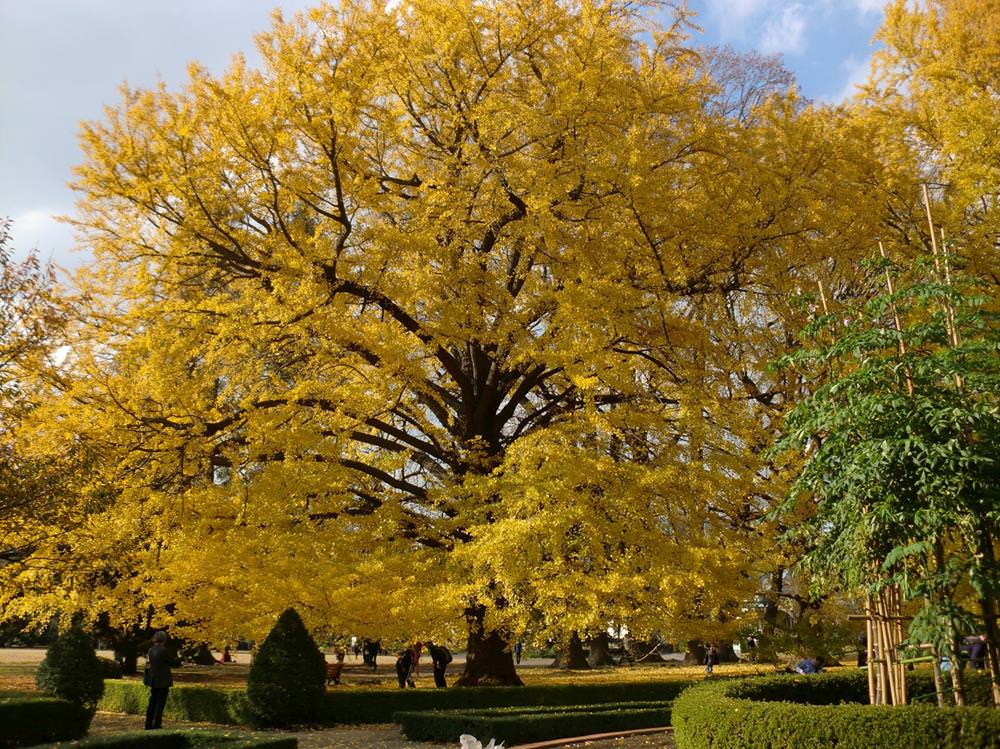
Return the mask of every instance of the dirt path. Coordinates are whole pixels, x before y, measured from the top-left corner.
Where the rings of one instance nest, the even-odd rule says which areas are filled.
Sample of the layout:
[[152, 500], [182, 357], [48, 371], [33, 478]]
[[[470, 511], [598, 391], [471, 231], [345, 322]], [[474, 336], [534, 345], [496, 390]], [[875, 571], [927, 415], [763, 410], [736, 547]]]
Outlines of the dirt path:
[[[453, 745], [411, 741], [405, 738], [395, 724], [362, 725], [295, 731], [300, 749], [436, 749]], [[649, 734], [565, 745], [564, 749], [674, 749], [673, 735], [665, 734]], [[89, 735], [113, 733], [142, 729], [143, 716], [100, 712], [95, 715]], [[221, 726], [164, 720], [164, 728], [221, 728], [235, 730], [230, 726]], [[458, 741], [452, 749], [458, 749]]]

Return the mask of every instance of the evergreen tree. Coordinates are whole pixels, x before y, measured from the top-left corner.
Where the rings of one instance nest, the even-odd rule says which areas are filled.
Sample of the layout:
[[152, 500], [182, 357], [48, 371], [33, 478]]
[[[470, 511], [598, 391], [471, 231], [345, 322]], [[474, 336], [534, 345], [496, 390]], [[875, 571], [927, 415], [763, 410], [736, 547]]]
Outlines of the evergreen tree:
[[247, 692], [251, 707], [262, 723], [269, 725], [285, 725], [310, 721], [316, 717], [318, 706], [325, 689], [325, 658], [294, 609], [288, 608], [281, 615], [256, 655], [248, 677]]
[[41, 690], [54, 696], [73, 702], [90, 709], [94, 708], [104, 691], [103, 668], [99, 658], [96, 654], [90, 637], [78, 627], [74, 627], [59, 636], [47, 651], [46, 656], [36, 674], [36, 681]]

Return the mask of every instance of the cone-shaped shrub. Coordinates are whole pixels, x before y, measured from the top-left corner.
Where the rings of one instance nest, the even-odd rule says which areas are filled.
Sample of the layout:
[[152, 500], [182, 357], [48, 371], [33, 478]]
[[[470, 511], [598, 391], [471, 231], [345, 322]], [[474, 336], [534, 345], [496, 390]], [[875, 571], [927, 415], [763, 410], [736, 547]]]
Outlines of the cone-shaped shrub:
[[325, 658], [293, 608], [283, 612], [256, 655], [248, 676], [247, 693], [251, 708], [262, 724], [278, 726], [314, 721], [325, 689]]
[[44, 692], [88, 708], [93, 708], [104, 692], [104, 669], [95, 651], [91, 638], [78, 627], [73, 627], [59, 636], [47, 651], [46, 656], [36, 672], [36, 680], [39, 687]]

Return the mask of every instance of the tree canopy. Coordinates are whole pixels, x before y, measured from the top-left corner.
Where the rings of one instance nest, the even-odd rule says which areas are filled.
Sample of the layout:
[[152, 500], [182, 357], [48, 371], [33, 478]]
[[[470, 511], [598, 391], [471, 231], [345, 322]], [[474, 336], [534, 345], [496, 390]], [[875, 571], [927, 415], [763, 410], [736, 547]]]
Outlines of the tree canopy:
[[147, 610], [204, 637], [264, 634], [275, 613], [294, 605], [311, 629], [349, 630], [391, 638], [468, 631], [484, 672], [466, 671], [469, 684], [503, 669], [503, 647], [530, 625], [540, 637], [603, 632], [610, 622], [681, 637], [724, 637], [749, 615], [761, 576], [788, 561], [766, 516], [789, 482], [762, 457], [776, 419], [811, 383], [767, 371], [767, 363], [789, 348], [808, 316], [788, 300], [821, 278], [834, 295], [854, 293], [871, 281], [856, 263], [880, 231], [906, 231], [897, 215], [914, 200], [913, 153], [880, 154], [887, 118], [801, 101], [787, 72], [773, 58], [686, 47], [684, 10], [656, 3], [547, 1], [538, 3], [414, 0], [396, 6], [352, 1], [275, 22], [259, 39], [260, 70], [238, 59], [218, 78], [195, 65], [184, 89], [124, 90], [121, 105], [83, 129], [78, 230], [96, 259], [78, 278], [66, 361], [22, 435], [42, 457], [74, 444], [95, 457], [76, 493], [84, 514], [59, 528], [44, 551], [0, 571], [24, 612], [62, 605], [129, 618]]

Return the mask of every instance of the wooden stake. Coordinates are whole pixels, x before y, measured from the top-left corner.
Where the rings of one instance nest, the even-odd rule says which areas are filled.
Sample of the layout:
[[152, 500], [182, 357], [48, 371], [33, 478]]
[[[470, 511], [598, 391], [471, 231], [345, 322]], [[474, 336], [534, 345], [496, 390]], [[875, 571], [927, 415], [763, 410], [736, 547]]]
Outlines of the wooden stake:
[[824, 315], [828, 315], [829, 311], [823, 283], [820, 279], [817, 283], [820, 295], [821, 302], [824, 313]]
[[873, 622], [872, 598], [870, 594], [866, 597], [865, 609], [866, 615], [866, 644], [867, 656], [866, 661], [870, 704], [877, 704], [877, 690], [874, 666], [874, 642], [875, 636]]
[[[901, 591], [898, 584], [893, 586], [892, 590], [893, 602], [893, 609], [892, 613], [894, 630], [894, 638], [896, 649], [900, 646], [904, 638], [902, 623]], [[897, 657], [897, 662], [900, 704], [904, 705], [908, 703], [908, 696], [905, 675], [905, 666]]]
[[[895, 328], [898, 334], [897, 343], [897, 347], [900, 355], [905, 356], [907, 350], [905, 342], [903, 339], [901, 322], [896, 305], [894, 300], [890, 300], [890, 305], [893, 316]], [[914, 389], [912, 377], [908, 366], [904, 369], [908, 395], [912, 398], [914, 394]], [[885, 277], [888, 291], [891, 298], [894, 294], [894, 289], [891, 276], [887, 267], [885, 269]], [[880, 253], [883, 259], [887, 261], [887, 254], [881, 239], [878, 243]]]

